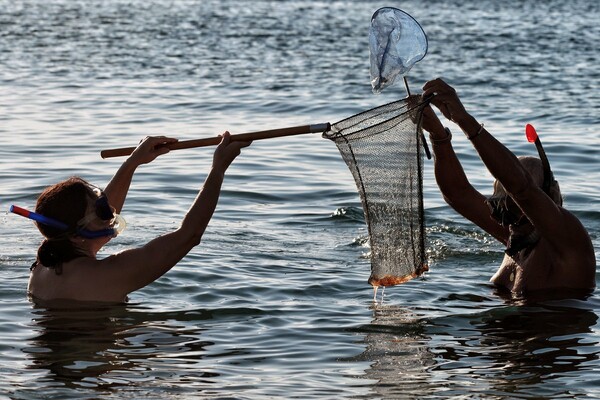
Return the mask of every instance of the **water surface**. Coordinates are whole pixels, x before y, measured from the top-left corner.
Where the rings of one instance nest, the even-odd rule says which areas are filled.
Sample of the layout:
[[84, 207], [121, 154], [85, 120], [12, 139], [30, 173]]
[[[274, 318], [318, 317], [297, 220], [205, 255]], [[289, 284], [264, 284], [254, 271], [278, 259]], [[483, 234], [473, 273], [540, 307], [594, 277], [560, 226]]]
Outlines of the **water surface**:
[[[385, 2], [349, 1], [184, 1], [65, 1], [0, 1], [0, 185], [1, 229], [0, 392], [11, 398], [213, 398], [449, 398], [600, 397], [599, 296], [522, 303], [498, 294], [487, 282], [501, 261], [503, 250], [495, 241], [455, 214], [443, 201], [433, 179], [432, 162], [426, 162], [424, 185], [430, 271], [424, 277], [386, 291], [383, 304], [372, 303], [366, 230], [354, 181], [333, 144], [316, 134], [256, 142], [241, 155], [228, 172], [219, 206], [201, 244], [159, 281], [131, 295], [128, 305], [70, 308], [33, 306], [26, 294], [28, 270], [42, 237], [31, 223], [5, 212], [11, 203], [32, 209], [42, 188], [74, 174], [104, 186], [122, 160], [101, 160], [100, 149], [135, 145], [143, 136], [163, 134], [187, 139], [320, 122], [333, 122], [406, 95], [400, 83], [375, 96], [370, 92], [367, 37], [370, 15]], [[581, 219], [598, 249], [600, 232], [598, 49], [600, 5], [593, 1], [442, 1], [397, 4], [421, 22], [429, 38], [429, 54], [408, 75], [414, 93], [427, 80], [441, 75], [457, 88], [468, 109], [517, 155], [535, 155], [535, 148], [524, 140], [524, 124], [536, 125], [565, 196], [565, 205]], [[137, 171], [123, 214], [129, 223], [127, 231], [103, 250], [103, 256], [147, 241], [177, 226], [203, 181], [211, 161], [212, 149], [176, 151]], [[466, 139], [453, 127], [456, 149], [470, 179], [483, 193], [491, 193], [491, 179]]]

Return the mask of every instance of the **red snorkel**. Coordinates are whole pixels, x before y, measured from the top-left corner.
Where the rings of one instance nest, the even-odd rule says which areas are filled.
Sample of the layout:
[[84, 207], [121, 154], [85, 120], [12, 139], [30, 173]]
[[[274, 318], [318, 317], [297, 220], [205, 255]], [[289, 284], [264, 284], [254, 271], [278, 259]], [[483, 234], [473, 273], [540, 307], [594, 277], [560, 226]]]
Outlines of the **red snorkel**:
[[550, 167], [549, 161], [544, 150], [538, 135], [534, 127], [530, 124], [526, 124], [525, 131], [527, 139], [530, 143], [534, 143], [537, 149], [540, 159], [542, 163], [544, 176], [543, 185], [543, 190], [548, 194], [551, 185], [554, 179], [552, 171]]

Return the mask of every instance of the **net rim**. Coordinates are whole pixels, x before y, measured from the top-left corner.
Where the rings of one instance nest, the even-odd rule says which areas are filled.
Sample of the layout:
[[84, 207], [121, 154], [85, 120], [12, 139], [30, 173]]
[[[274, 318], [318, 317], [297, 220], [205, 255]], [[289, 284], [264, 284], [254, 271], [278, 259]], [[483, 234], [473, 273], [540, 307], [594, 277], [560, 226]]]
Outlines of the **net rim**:
[[[336, 126], [364, 114], [370, 113], [377, 110], [385, 108], [398, 103], [404, 103], [410, 96], [403, 99], [393, 101], [364, 111], [331, 124], [330, 130], [323, 132], [322, 136], [333, 141], [342, 137], [346, 138], [356, 132], [344, 134], [340, 131], [347, 130], [352, 127], [357, 125], [361, 122], [365, 121], [368, 118], [361, 119], [356, 123], [345, 128], [338, 130]], [[405, 112], [409, 112], [419, 108], [431, 100], [426, 99], [416, 103], [414, 107], [407, 107], [406, 110], [369, 127], [369, 130], [387, 123], [405, 113]], [[415, 97], [419, 95], [412, 95]]]
[[409, 14], [403, 10], [395, 7], [382, 7], [375, 11], [371, 18], [371, 24], [372, 24], [377, 15], [385, 10], [391, 10], [398, 11], [411, 19], [419, 28], [422, 33], [425, 40], [425, 51], [423, 55], [420, 59], [416, 60], [413, 65], [419, 62], [424, 59], [428, 52], [429, 43], [427, 35], [424, 30], [421, 24], [413, 17]]

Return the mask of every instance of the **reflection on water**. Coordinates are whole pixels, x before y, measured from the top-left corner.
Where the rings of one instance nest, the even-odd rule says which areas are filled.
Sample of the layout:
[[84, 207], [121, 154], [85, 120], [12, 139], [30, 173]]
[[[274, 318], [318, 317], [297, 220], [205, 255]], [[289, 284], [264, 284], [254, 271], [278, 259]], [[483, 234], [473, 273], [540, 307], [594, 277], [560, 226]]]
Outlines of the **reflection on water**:
[[[597, 358], [600, 350], [596, 342], [586, 342], [592, 326], [596, 324], [597, 316], [592, 310], [566, 305], [549, 305], [541, 304], [528, 306], [509, 306], [492, 309], [474, 315], [442, 318], [433, 322], [432, 332], [439, 332], [440, 336], [434, 348], [438, 361], [432, 372], [452, 383], [452, 390], [464, 391], [465, 387], [473, 387], [490, 393], [508, 395], [517, 394], [544, 395], [575, 394], [583, 388], [574, 382], [584, 383], [586, 374], [592, 374], [591, 365], [586, 363]], [[568, 375], [573, 386], [566, 388], [560, 381]], [[529, 393], [530, 387], [538, 391], [543, 387], [545, 392]]]
[[[516, 304], [492, 294], [486, 283], [502, 259], [502, 248], [446, 206], [436, 185], [431, 162], [424, 162], [424, 197], [431, 269], [425, 278], [385, 291], [389, 304], [370, 309], [369, 271], [364, 217], [352, 176], [333, 144], [316, 136], [257, 141], [229, 170], [219, 207], [201, 246], [164, 277], [131, 297], [142, 304], [69, 311], [51, 307], [31, 309], [26, 296], [28, 269], [41, 238], [32, 224], [6, 214], [1, 222], [0, 392], [14, 398], [155, 398], [207, 396], [258, 398], [352, 398], [363, 394], [369, 398], [452, 397], [551, 397], [571, 389], [571, 397], [600, 398], [600, 382], [591, 369], [599, 370], [600, 301]], [[2, 1], [0, 47], [0, 159], [0, 205], [5, 214], [10, 203], [34, 208], [36, 195], [49, 184], [77, 173], [98, 184], [106, 183], [121, 161], [99, 159], [100, 149], [133, 145], [146, 135], [172, 135], [184, 139], [212, 136], [228, 128], [235, 133], [326, 121], [332, 122], [405, 96], [401, 85], [375, 98], [370, 91], [368, 67], [368, 22], [381, 1], [278, 1], [204, 0]], [[407, 0], [400, 6], [422, 23], [430, 41], [429, 54], [410, 73], [409, 84], [416, 94], [426, 79], [443, 76], [458, 89], [468, 109], [518, 155], [534, 155], [536, 150], [522, 137], [525, 122], [538, 126], [565, 197], [565, 205], [579, 217], [600, 250], [598, 112], [598, 50], [600, 1], [429, 1]], [[212, 150], [200, 149], [175, 153], [144, 167], [135, 178], [125, 211], [130, 221], [127, 235], [113, 243], [109, 253], [140, 245], [177, 225], [209, 168]], [[489, 194], [492, 180], [467, 139], [457, 132], [453, 143], [468, 176], [477, 189]]]
[[139, 389], [157, 387], [162, 379], [162, 372], [167, 370], [161, 365], [170, 365], [166, 378], [170, 381], [192, 381], [191, 386], [203, 382], [211, 383], [210, 378], [219, 375], [198, 367], [198, 361], [204, 357], [205, 349], [211, 342], [201, 340], [201, 329], [187, 322], [208, 318], [208, 314], [204, 311], [169, 312], [163, 313], [149, 312], [125, 306], [113, 306], [101, 305], [67, 309], [38, 307], [33, 310], [34, 319], [33, 324], [37, 333], [23, 350], [31, 360], [30, 369], [41, 371], [45, 373], [42, 379], [49, 386], [59, 386], [63, 395], [65, 389], [90, 388], [105, 390], [135, 384]]
[[427, 389], [424, 384], [428, 381], [428, 369], [435, 365], [434, 355], [428, 348], [431, 338], [425, 333], [427, 321], [417, 315], [409, 309], [404, 307], [374, 303], [373, 309], [373, 319], [370, 324], [361, 326], [357, 330], [364, 335], [364, 341], [367, 349], [361, 354], [351, 360], [356, 361], [366, 361], [370, 362], [370, 368], [366, 370], [363, 378], [378, 382], [370, 387], [380, 398], [391, 398], [398, 396], [423, 395]]
[[386, 398], [434, 395], [444, 397], [458, 396], [476, 392], [488, 398], [505, 398], [509, 396], [578, 396], [597, 391], [598, 381], [594, 369], [600, 354], [600, 344], [593, 336], [593, 328], [599, 319], [590, 304], [580, 300], [562, 300], [525, 305], [513, 304], [492, 308], [473, 314], [450, 315], [428, 319], [406, 308], [379, 305], [373, 309], [373, 322], [358, 329], [363, 335], [367, 350], [356, 359], [372, 362], [364, 377], [376, 381], [372, 388], [377, 395]]

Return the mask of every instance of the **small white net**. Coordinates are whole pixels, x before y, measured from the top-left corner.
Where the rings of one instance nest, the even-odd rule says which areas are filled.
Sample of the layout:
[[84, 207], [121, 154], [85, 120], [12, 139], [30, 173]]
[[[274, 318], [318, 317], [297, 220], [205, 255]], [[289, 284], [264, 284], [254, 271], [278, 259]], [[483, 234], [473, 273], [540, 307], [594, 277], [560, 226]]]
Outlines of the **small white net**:
[[371, 84], [374, 92], [378, 93], [393, 83], [398, 75], [405, 76], [415, 64], [425, 57], [428, 47], [428, 42], [425, 33], [420, 25], [413, 17], [401, 10], [390, 7], [385, 7], [378, 10], [373, 14], [369, 33], [370, 63]]

